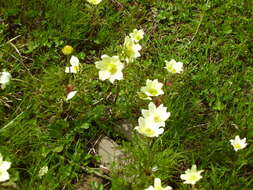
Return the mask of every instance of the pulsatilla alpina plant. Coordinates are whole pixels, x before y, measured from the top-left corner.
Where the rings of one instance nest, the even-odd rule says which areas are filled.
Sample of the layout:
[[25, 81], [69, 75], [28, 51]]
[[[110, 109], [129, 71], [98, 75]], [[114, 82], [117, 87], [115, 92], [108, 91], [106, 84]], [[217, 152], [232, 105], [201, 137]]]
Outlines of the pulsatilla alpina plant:
[[134, 128], [140, 133], [148, 137], [157, 137], [164, 132], [164, 129], [163, 128], [152, 121], [151, 118], [147, 118], [141, 117], [138, 119], [138, 124], [140, 125]]
[[141, 111], [144, 118], [150, 118], [152, 122], [153, 122], [157, 125], [163, 127], [165, 127], [165, 122], [170, 116], [170, 112], [167, 112], [167, 108], [162, 105], [164, 104], [162, 104], [157, 107], [156, 106], [153, 102], [150, 102], [148, 106], [149, 109], [148, 110], [142, 109]]
[[123, 79], [123, 75], [122, 70], [124, 67], [124, 65], [120, 60], [118, 56], [114, 56], [110, 57], [107, 55], [103, 55], [101, 56], [102, 60], [101, 61], [95, 62], [96, 68], [100, 70], [99, 73], [99, 79], [103, 81], [107, 79], [112, 83], [114, 83], [115, 80], [121, 80]]
[[196, 165], [193, 165], [191, 169], [187, 169], [185, 172], [185, 174], [181, 174], [180, 177], [183, 181], [184, 179], [184, 183], [187, 184], [195, 185], [197, 181], [198, 181], [202, 178], [201, 174], [203, 171], [204, 170], [197, 171], [197, 169]]
[[140, 55], [139, 51], [141, 50], [141, 46], [139, 44], [135, 44], [135, 40], [131, 38], [128, 36], [126, 36], [125, 39], [123, 47], [123, 52], [122, 52], [125, 58], [126, 62], [131, 62], [138, 57], [140, 57]]
[[173, 58], [172, 60], [168, 62], [166, 59], [165, 62], [166, 63], [165, 70], [166, 68], [168, 72], [175, 73], [179, 73], [183, 71], [183, 63], [181, 62], [176, 62]]
[[123, 62], [129, 63], [136, 59], [136, 58], [141, 56], [140, 55], [139, 50], [141, 50], [141, 46], [136, 42], [138, 42], [142, 39], [144, 34], [143, 30], [140, 30], [134, 29], [133, 33], [130, 33], [130, 36], [126, 36], [124, 44], [122, 48], [122, 52], [119, 53], [119, 55], [110, 57], [111, 56], [106, 55], [102, 55], [101, 58], [103, 60], [95, 62], [96, 68], [100, 70], [99, 73], [99, 78], [100, 80], [104, 80], [108, 79], [112, 84], [116, 80], [121, 80], [123, 79], [123, 75], [122, 70], [124, 69], [125, 65]]
[[164, 130], [163, 127], [165, 127], [165, 121], [169, 118], [170, 114], [170, 113], [166, 111], [167, 109], [165, 106], [164, 108], [162, 104], [158, 107], [156, 107], [154, 103], [151, 102], [149, 105], [149, 109], [147, 110], [142, 109], [141, 111], [143, 116], [144, 117], [140, 117], [138, 121], [139, 124], [140, 125], [134, 128], [140, 133], [146, 136], [151, 137], [157, 137], [161, 134], [162, 134]]
[[237, 151], [241, 149], [243, 149], [247, 146], [246, 139], [247, 138], [241, 139], [240, 138], [238, 135], [234, 138], [236, 139], [231, 139], [230, 142], [233, 147], [235, 151]]
[[141, 88], [140, 92], [138, 92], [139, 97], [144, 100], [152, 100], [151, 96], [152, 97], [159, 96], [159, 95], [163, 95], [164, 93], [163, 89], [162, 91], [163, 84], [159, 82], [158, 83], [158, 79], [153, 80], [153, 81], [149, 79], [147, 79], [146, 84], [146, 86], [142, 87]]

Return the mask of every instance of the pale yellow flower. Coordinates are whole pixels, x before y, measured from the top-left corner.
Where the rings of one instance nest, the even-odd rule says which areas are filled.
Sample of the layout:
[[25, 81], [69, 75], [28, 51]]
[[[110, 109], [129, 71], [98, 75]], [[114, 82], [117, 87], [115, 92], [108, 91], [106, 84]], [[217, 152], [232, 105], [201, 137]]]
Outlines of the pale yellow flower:
[[72, 53], [74, 49], [73, 48], [73, 47], [69, 45], [65, 45], [63, 49], [62, 50], [62, 51], [64, 55], [68, 55]]
[[135, 127], [135, 131], [136, 130], [140, 133], [148, 137], [157, 137], [161, 134], [162, 134], [164, 130], [163, 128], [159, 128], [159, 127], [156, 123], [152, 122], [149, 118], [145, 118], [141, 117], [138, 120], [138, 122], [139, 126]]
[[237, 151], [246, 147], [247, 146], [246, 139], [247, 138], [241, 139], [240, 138], [238, 135], [234, 138], [236, 139], [231, 139], [230, 142], [232, 146], [233, 146], [235, 151]]
[[1, 88], [4, 89], [9, 83], [12, 77], [10, 73], [5, 71], [5, 70], [2, 72], [0, 72], [0, 80]]
[[48, 171], [48, 166], [46, 166], [42, 167], [39, 171], [39, 174], [38, 175], [40, 178], [45, 175]]
[[130, 33], [130, 34], [131, 40], [132, 38], [135, 42], [139, 42], [142, 38], [143, 40], [144, 32], [141, 28], [140, 30], [134, 29], [132, 33]]
[[148, 110], [142, 109], [141, 111], [144, 118], [148, 118], [153, 122], [157, 124], [157, 125], [161, 127], [165, 127], [165, 122], [170, 116], [170, 112], [167, 112], [167, 108], [163, 106], [163, 104], [157, 107], [156, 106], [153, 102], [150, 102], [148, 106], [149, 108]]
[[197, 171], [197, 169], [196, 165], [193, 165], [191, 169], [187, 169], [185, 172], [185, 174], [181, 174], [180, 177], [182, 180], [186, 180], [184, 182], [184, 184], [191, 184], [193, 185], [202, 178], [201, 174], [203, 171], [204, 170]]
[[123, 47], [123, 53], [126, 57], [126, 62], [131, 62], [138, 57], [140, 57], [140, 55], [139, 51], [141, 50], [141, 46], [140, 45], [135, 43], [133, 39], [128, 36], [126, 36], [125, 39]]
[[124, 67], [124, 65], [120, 60], [118, 56], [113, 56], [111, 57], [107, 55], [103, 55], [101, 56], [102, 60], [101, 61], [95, 62], [96, 68], [100, 70], [99, 73], [99, 79], [105, 81], [103, 80], [110, 79], [108, 80], [112, 83], [114, 83], [115, 80], [121, 80], [123, 79], [123, 75], [122, 71]]
[[88, 2], [94, 5], [100, 4], [99, 3], [103, 0], [87, 0]]
[[68, 73], [77, 73], [79, 71], [80, 67], [79, 59], [75, 56], [71, 56], [70, 62], [71, 66], [70, 67], [66, 67], [65, 72]]
[[165, 60], [166, 65], [165, 69], [169, 70], [168, 71], [168, 72], [175, 73], [179, 73], [183, 71], [183, 63], [181, 62], [176, 62], [173, 58], [172, 60], [168, 62], [169, 61]]
[[154, 182], [154, 186], [151, 186], [148, 188], [144, 190], [171, 190], [173, 189], [169, 186], [165, 187], [162, 187], [161, 182], [162, 181], [158, 178], [155, 178]]
[[142, 87], [141, 88], [141, 92], [142, 92], [148, 96], [158, 96], [164, 94], [163, 89], [162, 91], [163, 84], [159, 82], [158, 81], [157, 79], [153, 80], [154, 81], [147, 79], [146, 84], [146, 86]]
[[2, 156], [0, 152], [0, 182], [2, 182], [10, 179], [8, 178], [10, 177], [8, 171], [7, 171], [10, 167], [11, 166], [11, 162], [5, 161], [3, 161], [3, 157]]

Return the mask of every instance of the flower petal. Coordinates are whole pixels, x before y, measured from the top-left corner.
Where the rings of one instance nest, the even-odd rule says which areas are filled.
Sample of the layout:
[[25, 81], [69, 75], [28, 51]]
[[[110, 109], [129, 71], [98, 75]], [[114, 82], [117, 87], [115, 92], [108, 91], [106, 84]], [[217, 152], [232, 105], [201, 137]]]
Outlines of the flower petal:
[[11, 165], [11, 162], [6, 161], [2, 161], [4, 162], [0, 163], [0, 171], [5, 171], [9, 169]]
[[9, 173], [6, 171], [2, 172], [1, 173], [0, 178], [0, 182], [2, 182], [8, 180], [9, 180]]
[[79, 59], [75, 56], [71, 56], [70, 63], [72, 66], [78, 66], [79, 64]]
[[154, 186], [157, 187], [161, 187], [161, 180], [159, 178], [155, 178], [154, 182]]
[[71, 99], [76, 95], [77, 91], [72, 91], [68, 93], [66, 100], [67, 101]]

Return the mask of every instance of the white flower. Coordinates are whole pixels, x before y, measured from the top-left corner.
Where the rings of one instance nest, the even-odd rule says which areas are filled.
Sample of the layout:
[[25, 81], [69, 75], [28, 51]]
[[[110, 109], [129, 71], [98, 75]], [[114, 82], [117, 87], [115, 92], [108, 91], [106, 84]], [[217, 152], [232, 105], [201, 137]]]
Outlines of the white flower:
[[43, 166], [39, 171], [38, 175], [40, 178], [45, 175], [48, 171], [48, 166]]
[[159, 126], [153, 122], [148, 118], [146, 118], [140, 117], [138, 120], [139, 126], [135, 127], [136, 130], [140, 133], [148, 137], [157, 137], [161, 134], [162, 134], [164, 130], [163, 128], [159, 128]]
[[99, 3], [103, 0], [87, 0], [88, 2], [94, 5], [100, 4]]
[[238, 135], [234, 138], [236, 139], [231, 139], [230, 142], [232, 146], [233, 146], [235, 151], [237, 151], [246, 147], [247, 146], [246, 139], [247, 138], [241, 139], [240, 138]]
[[3, 71], [4, 72], [0, 72], [0, 81], [1, 87], [3, 90], [10, 81], [11, 79], [11, 74], [9, 72]]
[[163, 188], [161, 184], [161, 180], [159, 178], [155, 178], [154, 182], [154, 186], [151, 186], [148, 188], [144, 190], [171, 190], [173, 189], [169, 186]]
[[169, 61], [165, 60], [166, 65], [165, 69], [169, 70], [168, 71], [168, 72], [175, 73], [179, 73], [183, 71], [183, 63], [181, 62], [176, 62], [173, 58], [172, 60], [168, 62]]
[[10, 168], [11, 164], [11, 162], [3, 161], [3, 158], [0, 152], [0, 182], [1, 182], [5, 181], [9, 179], [9, 174], [7, 170]]
[[132, 33], [130, 33], [130, 35], [131, 39], [132, 39], [136, 42], [140, 41], [142, 38], [143, 40], [144, 32], [141, 28], [140, 30], [134, 29]]
[[152, 169], [152, 172], [154, 172], [158, 171], [158, 167], [157, 166], [153, 166], [155, 167], [152, 167], [151, 171]]
[[202, 178], [201, 174], [203, 171], [204, 170], [197, 171], [196, 165], [193, 165], [191, 169], [187, 169], [185, 172], [185, 174], [181, 174], [180, 177], [182, 180], [186, 180], [184, 182], [184, 184], [191, 184], [193, 185]]
[[76, 95], [77, 91], [72, 91], [68, 93], [67, 96], [66, 101], [70, 100], [71, 99]]
[[101, 61], [95, 62], [96, 68], [100, 70], [99, 73], [99, 79], [105, 81], [103, 80], [110, 79], [108, 80], [112, 83], [114, 83], [115, 80], [121, 80], [123, 79], [123, 75], [122, 71], [124, 67], [124, 65], [120, 60], [118, 56], [113, 56], [111, 57], [107, 55], [103, 55], [101, 56], [102, 60]]
[[164, 94], [163, 90], [162, 89], [163, 84], [158, 82], [158, 80], [157, 79], [153, 80], [154, 81], [148, 79], [146, 82], [146, 86], [145, 87], [141, 87], [141, 93], [142, 91], [145, 95], [150, 96], [158, 96]]
[[123, 47], [123, 52], [126, 57], [126, 62], [131, 62], [138, 57], [140, 57], [140, 55], [139, 51], [141, 50], [141, 46], [140, 45], [135, 43], [133, 39], [128, 36], [126, 36], [125, 39]]
[[148, 118], [153, 122], [157, 124], [159, 126], [165, 127], [165, 122], [170, 116], [170, 112], [167, 112], [167, 108], [162, 105], [164, 104], [162, 104], [158, 107], [152, 102], [150, 102], [148, 106], [149, 108], [148, 110], [142, 109], [141, 111], [144, 118]]
[[70, 67], [66, 67], [65, 72], [68, 73], [76, 73], [79, 71], [80, 67], [79, 64], [80, 66], [79, 61], [79, 59], [75, 56], [71, 56], [70, 62], [71, 66]]

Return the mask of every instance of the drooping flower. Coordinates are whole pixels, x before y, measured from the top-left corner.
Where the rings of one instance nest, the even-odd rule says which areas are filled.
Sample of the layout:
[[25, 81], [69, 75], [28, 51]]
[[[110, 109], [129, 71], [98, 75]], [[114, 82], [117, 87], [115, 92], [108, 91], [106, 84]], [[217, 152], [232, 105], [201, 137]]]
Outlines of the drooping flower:
[[144, 93], [142, 92], [137, 92], [138, 95], [140, 99], [145, 100], [152, 100], [152, 98], [151, 98]]
[[157, 79], [153, 80], [154, 81], [147, 79], [146, 84], [146, 86], [142, 87], [141, 88], [141, 92], [142, 92], [148, 96], [158, 96], [164, 94], [163, 89], [162, 91], [163, 84], [159, 82], [158, 81]]
[[233, 147], [235, 151], [237, 151], [246, 147], [247, 146], [246, 139], [247, 138], [240, 139], [240, 137], [238, 135], [234, 138], [236, 139], [231, 139], [230, 142]]
[[100, 61], [95, 62], [96, 68], [100, 70], [99, 73], [99, 79], [105, 81], [103, 80], [110, 79], [108, 80], [112, 83], [114, 83], [115, 80], [121, 80], [123, 79], [123, 75], [122, 71], [124, 67], [124, 65], [120, 60], [118, 56], [113, 56], [111, 57], [107, 55], [103, 55], [101, 56], [102, 60]]
[[8, 178], [10, 177], [8, 171], [7, 171], [10, 167], [11, 166], [11, 162], [5, 161], [3, 161], [3, 157], [2, 156], [0, 152], [0, 182], [2, 182], [10, 179]]
[[62, 52], [64, 55], [68, 55], [72, 53], [74, 49], [73, 48], [73, 47], [69, 45], [65, 45], [62, 50]]
[[130, 33], [130, 34], [131, 40], [132, 38], [135, 42], [139, 42], [142, 38], [143, 40], [144, 32], [141, 28], [140, 30], [134, 29], [132, 33]]
[[88, 2], [94, 5], [100, 4], [99, 3], [103, 0], [87, 0]]
[[43, 166], [39, 171], [38, 175], [39, 177], [40, 178], [45, 175], [48, 171], [48, 166]]
[[72, 91], [68, 93], [67, 96], [66, 101], [70, 100], [71, 99], [76, 95], [77, 91]]
[[123, 47], [123, 54], [124, 54], [126, 58], [126, 62], [131, 62], [138, 57], [140, 57], [140, 53], [139, 52], [141, 49], [141, 45], [137, 44], [136, 44], [134, 40], [128, 36], [126, 36], [125, 39]]
[[66, 67], [65, 72], [68, 73], [77, 73], [79, 71], [80, 67], [79, 59], [75, 56], [71, 56], [70, 62], [71, 66], [70, 67]]
[[10, 81], [12, 77], [10, 73], [4, 70], [3, 72], [0, 72], [0, 81], [1, 87], [3, 90]]
[[156, 106], [153, 102], [150, 102], [148, 106], [149, 108], [148, 110], [142, 109], [141, 111], [144, 118], [148, 118], [153, 122], [157, 124], [159, 126], [163, 127], [165, 126], [165, 122], [170, 116], [170, 112], [167, 112], [167, 108], [163, 106], [163, 104], [157, 107]]
[[140, 125], [134, 128], [140, 133], [148, 137], [157, 137], [161, 134], [162, 134], [164, 130], [163, 128], [159, 128], [159, 126], [153, 122], [148, 118], [145, 118], [141, 117], [138, 120], [138, 124]]
[[183, 71], [183, 63], [181, 62], [176, 62], [173, 58], [172, 60], [168, 62], [169, 61], [165, 60], [166, 65], [165, 68], [166, 70], [167, 68], [168, 72], [175, 73], [179, 73]]
[[154, 182], [154, 186], [152, 186], [152, 185], [148, 188], [144, 190], [171, 190], [173, 189], [169, 186], [163, 188], [161, 184], [161, 180], [159, 178], [155, 178]]
[[204, 170], [197, 171], [197, 169], [196, 165], [193, 165], [191, 169], [187, 169], [185, 172], [185, 174], [181, 174], [180, 177], [182, 180], [186, 180], [182, 183], [187, 184], [191, 184], [193, 185], [202, 178], [201, 174], [203, 171]]

